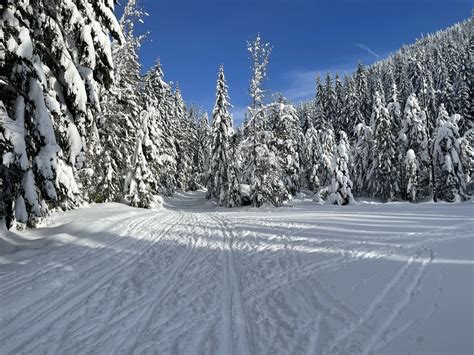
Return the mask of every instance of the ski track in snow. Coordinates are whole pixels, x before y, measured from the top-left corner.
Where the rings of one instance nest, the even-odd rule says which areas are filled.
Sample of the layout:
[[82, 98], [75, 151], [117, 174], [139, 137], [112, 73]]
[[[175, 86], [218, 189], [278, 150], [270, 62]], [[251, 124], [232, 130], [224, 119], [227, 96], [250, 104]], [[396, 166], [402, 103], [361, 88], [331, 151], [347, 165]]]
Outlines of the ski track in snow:
[[[412, 214], [395, 205], [385, 205], [363, 211], [313, 205], [268, 211], [254, 209], [240, 211], [217, 209], [203, 199], [202, 193], [189, 193], [172, 200], [160, 211], [145, 211], [104, 219], [103, 225], [92, 223], [97, 206], [67, 213], [79, 215], [81, 221], [29, 232], [38, 237], [45, 234], [72, 235], [66, 242], [43, 247], [31, 255], [0, 258], [0, 354], [149, 354], [153, 353], [176, 354], [338, 354], [394, 352], [433, 352], [436, 348], [415, 348], [420, 345], [410, 333], [423, 329], [423, 322], [442, 322], [436, 318], [445, 293], [442, 286], [454, 269], [443, 269], [442, 277], [433, 273], [434, 284], [425, 280], [435, 269], [449, 263], [464, 268], [472, 275], [474, 266], [470, 259], [437, 258], [437, 254], [453, 243], [474, 242], [473, 223], [468, 208], [448, 215], [438, 212], [419, 212], [409, 204]], [[466, 215], [455, 216], [460, 211]]]

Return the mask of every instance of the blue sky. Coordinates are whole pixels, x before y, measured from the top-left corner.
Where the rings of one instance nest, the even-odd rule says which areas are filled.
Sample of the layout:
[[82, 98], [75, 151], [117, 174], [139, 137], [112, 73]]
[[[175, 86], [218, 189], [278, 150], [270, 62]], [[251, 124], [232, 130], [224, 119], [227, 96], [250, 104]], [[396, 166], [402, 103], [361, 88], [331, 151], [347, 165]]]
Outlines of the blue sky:
[[197, 104], [210, 112], [214, 103], [216, 79], [219, 64], [224, 64], [235, 121], [239, 124], [246, 106], [249, 102], [248, 89], [250, 74], [250, 65], [245, 42], [260, 32], [263, 38], [274, 46], [268, 70], [269, 79], [264, 85], [272, 92], [281, 92], [295, 103], [311, 98], [314, 94], [314, 78], [317, 73], [351, 72], [360, 60], [366, 64], [385, 57], [403, 44], [411, 44], [422, 35], [443, 29], [470, 16], [473, 2], [469, 0], [213, 0], [138, 0], [149, 14], [139, 31], [147, 29], [150, 33], [139, 54], [145, 71], [160, 57], [167, 81], [179, 82], [185, 101]]

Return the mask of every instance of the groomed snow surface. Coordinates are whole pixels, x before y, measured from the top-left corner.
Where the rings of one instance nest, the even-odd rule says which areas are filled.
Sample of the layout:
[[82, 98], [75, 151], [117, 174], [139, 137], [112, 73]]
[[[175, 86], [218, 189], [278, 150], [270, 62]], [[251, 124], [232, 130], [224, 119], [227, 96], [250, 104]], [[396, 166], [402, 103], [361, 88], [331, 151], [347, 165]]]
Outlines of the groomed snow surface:
[[251, 208], [229, 209], [215, 208], [200, 191], [167, 201], [163, 209], [153, 211], [130, 208], [119, 204], [98, 205], [53, 215], [42, 228], [5, 236], [0, 248], [0, 354], [118, 354], [122, 353], [205, 354], [470, 354], [474, 353], [474, 228], [472, 203], [446, 204], [389, 204], [363, 203], [346, 207], [320, 205], [307, 201], [296, 202], [293, 207], [255, 209]]

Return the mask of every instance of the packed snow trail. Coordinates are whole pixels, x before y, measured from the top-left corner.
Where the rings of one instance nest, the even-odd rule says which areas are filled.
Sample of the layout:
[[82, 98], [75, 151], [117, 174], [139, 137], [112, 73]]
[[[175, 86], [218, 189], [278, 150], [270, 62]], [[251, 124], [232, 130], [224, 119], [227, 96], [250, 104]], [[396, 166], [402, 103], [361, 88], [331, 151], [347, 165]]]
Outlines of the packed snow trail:
[[362, 204], [346, 207], [322, 206], [309, 202], [295, 203], [294, 207], [255, 209], [251, 208], [229, 209], [218, 208], [205, 200], [202, 193], [189, 193], [167, 201], [163, 209], [155, 211], [135, 209], [117, 204], [98, 205], [54, 215], [44, 228], [6, 236], [20, 251], [12, 254], [0, 253], [0, 354], [150, 354], [285, 354], [420, 353], [473, 354], [474, 231], [472, 204]]

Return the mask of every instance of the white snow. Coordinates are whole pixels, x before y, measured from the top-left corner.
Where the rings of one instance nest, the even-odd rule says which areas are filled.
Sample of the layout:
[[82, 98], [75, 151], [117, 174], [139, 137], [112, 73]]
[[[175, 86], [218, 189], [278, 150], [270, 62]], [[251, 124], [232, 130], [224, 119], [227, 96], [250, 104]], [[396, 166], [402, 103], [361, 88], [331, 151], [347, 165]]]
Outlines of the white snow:
[[159, 210], [134, 209], [120, 204], [93, 205], [73, 211], [53, 214], [42, 228], [15, 233], [3, 231], [0, 247], [0, 350], [2, 354], [35, 353], [69, 354], [155, 353], [284, 354], [405, 354], [470, 354], [474, 352], [473, 328], [474, 306], [474, 227], [472, 203], [399, 203], [381, 204], [369, 201], [345, 207], [315, 204], [305, 200], [295, 201], [294, 207], [256, 209], [248, 207], [232, 209], [218, 208], [204, 199], [203, 191], [166, 200]]
[[[17, 155], [18, 163], [21, 169], [26, 170], [28, 166], [28, 158], [26, 152], [25, 134], [24, 125], [24, 118], [25, 104], [23, 96], [18, 96], [15, 103], [15, 121], [6, 116], [5, 123], [5, 137], [12, 143], [15, 154]], [[1, 105], [2, 111], [6, 112], [2, 101]]]
[[20, 43], [16, 49], [16, 53], [19, 57], [31, 60], [33, 53], [33, 47], [29, 33], [28, 29], [24, 27], [22, 27], [19, 31], [18, 37], [20, 41]]

